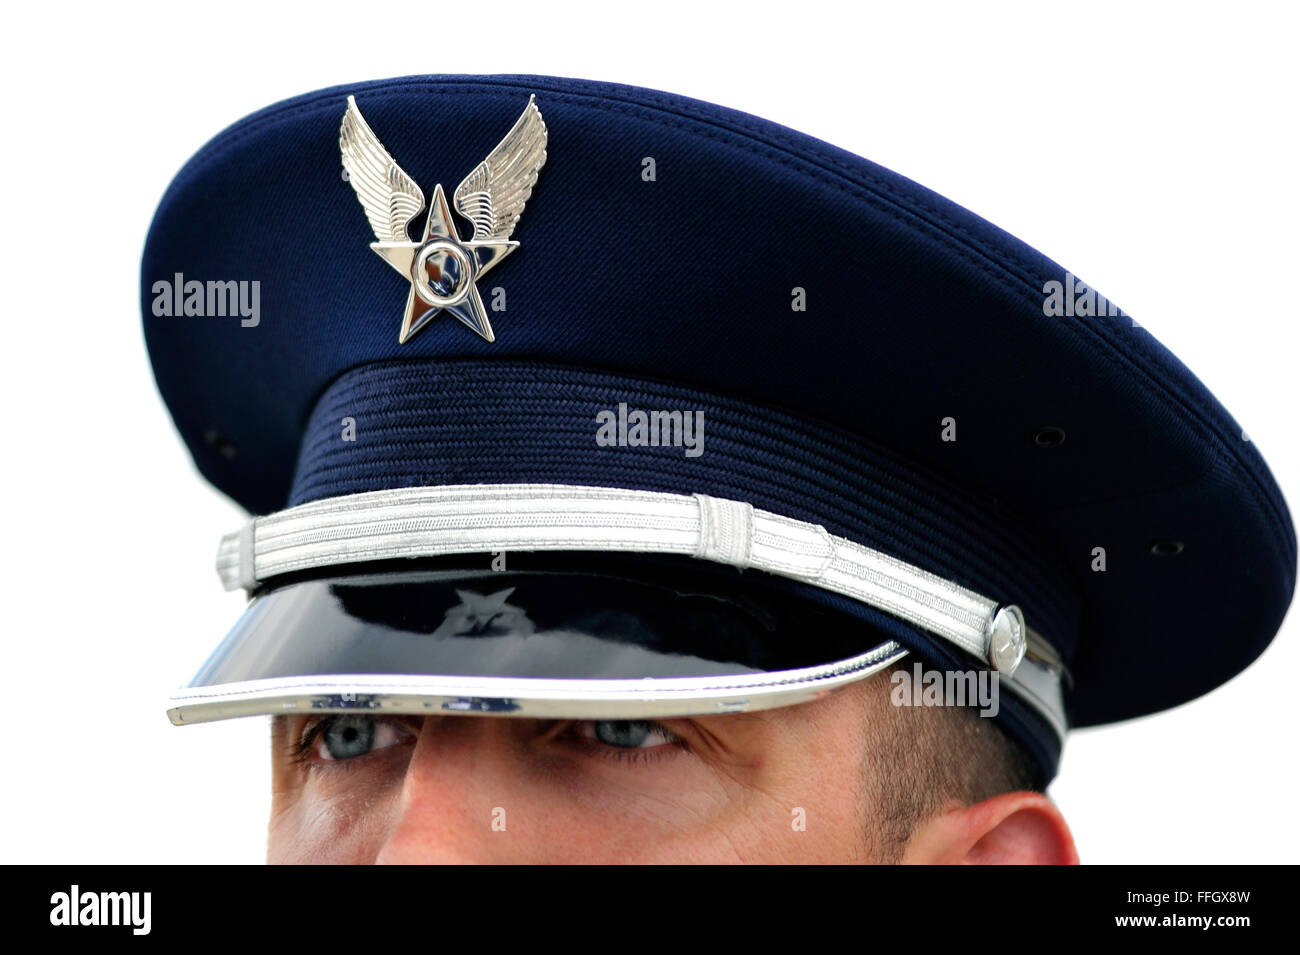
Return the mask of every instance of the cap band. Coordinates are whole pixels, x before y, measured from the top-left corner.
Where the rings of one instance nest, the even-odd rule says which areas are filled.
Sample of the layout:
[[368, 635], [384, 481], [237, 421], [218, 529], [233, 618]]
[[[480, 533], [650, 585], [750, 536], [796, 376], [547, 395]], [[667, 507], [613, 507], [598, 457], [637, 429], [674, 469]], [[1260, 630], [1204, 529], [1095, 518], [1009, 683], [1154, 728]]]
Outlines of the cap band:
[[752, 508], [749, 504], [706, 496], [558, 485], [456, 485], [382, 490], [321, 500], [251, 520], [247, 527], [222, 538], [216, 567], [226, 589], [245, 587], [285, 573], [365, 561], [516, 550], [630, 552], [693, 556], [792, 578], [861, 601], [945, 639], [987, 664], [997, 665], [991, 637], [1001, 604], [952, 582], [857, 543], [830, 535], [823, 527]]
[[[1078, 595], [1058, 554], [1044, 544], [1050, 523], [1026, 524], [1014, 510], [985, 495], [969, 493], [915, 462], [808, 418], [703, 391], [616, 374], [532, 362], [456, 361], [378, 363], [353, 369], [334, 382], [320, 398], [304, 432], [292, 494], [288, 500], [250, 511], [263, 514], [315, 501], [390, 488], [494, 484], [542, 484], [633, 489], [685, 496], [702, 493], [824, 527], [829, 533], [865, 545], [987, 596], [1012, 595], [1036, 628], [1070, 662], [1079, 626]], [[649, 426], [650, 447], [603, 445], [592, 437], [596, 422], [613, 418], [613, 428], [621, 431], [624, 405], [630, 417], [639, 409], [693, 409], [700, 425], [707, 421], [707, 450], [694, 457], [672, 444], [672, 434]], [[339, 439], [343, 418], [357, 422], [356, 441]], [[702, 426], [691, 433], [702, 440]]]

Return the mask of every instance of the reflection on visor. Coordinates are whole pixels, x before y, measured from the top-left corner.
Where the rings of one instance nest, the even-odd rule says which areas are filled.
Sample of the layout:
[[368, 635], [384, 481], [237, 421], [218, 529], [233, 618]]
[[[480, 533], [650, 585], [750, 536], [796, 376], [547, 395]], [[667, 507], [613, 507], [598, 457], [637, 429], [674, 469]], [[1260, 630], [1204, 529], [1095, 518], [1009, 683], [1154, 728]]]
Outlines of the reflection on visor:
[[775, 592], [755, 597], [752, 587], [735, 587], [717, 579], [698, 589], [606, 574], [541, 571], [510, 573], [442, 571], [325, 578], [291, 583], [255, 598], [238, 624], [192, 682], [191, 688], [264, 680], [336, 674], [426, 675], [574, 680], [716, 677], [794, 670], [823, 665], [858, 655], [884, 641], [859, 621], [811, 606], [805, 601]]
[[539, 568], [517, 555], [512, 573], [471, 572], [450, 563], [406, 562], [391, 570], [293, 581], [256, 596], [239, 622], [187, 689], [174, 694], [167, 715], [178, 724], [263, 714], [366, 711], [399, 714], [451, 713], [572, 719], [650, 719], [756, 710], [808, 701], [883, 670], [907, 651], [862, 622], [781, 591], [756, 586], [754, 576], [708, 574], [641, 562], [632, 570], [626, 563], [578, 561], [560, 565], [548, 554]]

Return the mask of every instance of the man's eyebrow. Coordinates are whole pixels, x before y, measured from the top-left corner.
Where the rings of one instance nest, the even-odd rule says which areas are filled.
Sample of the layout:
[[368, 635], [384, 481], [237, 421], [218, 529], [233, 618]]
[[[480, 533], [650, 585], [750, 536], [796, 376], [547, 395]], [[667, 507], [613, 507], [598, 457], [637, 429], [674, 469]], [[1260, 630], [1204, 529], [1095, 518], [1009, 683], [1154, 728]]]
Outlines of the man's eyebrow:
[[293, 735], [294, 721], [304, 719], [301, 715], [276, 714], [271, 717], [270, 734], [270, 740], [274, 751], [277, 756], [289, 753], [292, 748], [291, 740]]

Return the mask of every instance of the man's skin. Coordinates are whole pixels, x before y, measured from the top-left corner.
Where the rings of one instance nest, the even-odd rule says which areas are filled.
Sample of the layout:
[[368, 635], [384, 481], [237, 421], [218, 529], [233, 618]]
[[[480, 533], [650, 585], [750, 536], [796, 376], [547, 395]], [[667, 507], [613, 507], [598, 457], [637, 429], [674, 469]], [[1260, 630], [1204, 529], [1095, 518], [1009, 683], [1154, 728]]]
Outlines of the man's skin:
[[[900, 715], [888, 702], [888, 685], [877, 676], [810, 703], [759, 712], [662, 721], [679, 742], [642, 730], [644, 748], [626, 749], [596, 739], [592, 722], [453, 716], [377, 720], [373, 745], [367, 754], [332, 761], [322, 736], [299, 760], [292, 751], [316, 716], [278, 717], [273, 726], [273, 797], [268, 856], [272, 863], [337, 863], [872, 862], [882, 858], [881, 847], [872, 845], [869, 795], [862, 774], [880, 761], [870, 759], [871, 726]], [[1072, 836], [1058, 808], [1041, 793], [1015, 791], [966, 807], [955, 801], [917, 827], [902, 856], [905, 863], [1078, 863]], [[933, 711], [913, 710], [912, 718], [934, 717]]]

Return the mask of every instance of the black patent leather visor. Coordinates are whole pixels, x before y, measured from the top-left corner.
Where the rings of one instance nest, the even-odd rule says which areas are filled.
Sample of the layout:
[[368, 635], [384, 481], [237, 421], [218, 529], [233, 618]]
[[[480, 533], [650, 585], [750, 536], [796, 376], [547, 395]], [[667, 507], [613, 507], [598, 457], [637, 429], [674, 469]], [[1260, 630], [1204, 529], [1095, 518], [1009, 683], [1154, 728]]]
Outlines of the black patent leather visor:
[[625, 719], [731, 712], [800, 703], [882, 670], [906, 652], [862, 622], [786, 594], [713, 578], [540, 570], [499, 573], [459, 570], [422, 570], [299, 580], [259, 594], [190, 685], [172, 697], [169, 717], [178, 724], [268, 713], [373, 711]]

